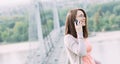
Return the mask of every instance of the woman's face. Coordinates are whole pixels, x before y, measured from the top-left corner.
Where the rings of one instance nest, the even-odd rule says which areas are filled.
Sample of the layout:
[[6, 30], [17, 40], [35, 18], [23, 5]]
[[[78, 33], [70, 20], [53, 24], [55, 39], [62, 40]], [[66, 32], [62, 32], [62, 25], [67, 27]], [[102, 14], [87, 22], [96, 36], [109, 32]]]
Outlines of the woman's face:
[[86, 19], [83, 12], [79, 10], [77, 12], [76, 19], [80, 22], [82, 26], [85, 26], [85, 19]]

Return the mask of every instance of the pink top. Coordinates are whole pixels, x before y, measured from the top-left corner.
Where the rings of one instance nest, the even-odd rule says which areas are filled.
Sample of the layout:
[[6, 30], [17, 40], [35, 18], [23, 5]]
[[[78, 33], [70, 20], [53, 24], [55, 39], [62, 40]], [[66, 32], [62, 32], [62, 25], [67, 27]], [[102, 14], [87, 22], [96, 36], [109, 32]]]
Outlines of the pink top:
[[[86, 40], [88, 39], [81, 40], [78, 44], [78, 40], [71, 35], [69, 34], [67, 35], [65, 35], [64, 40], [65, 47], [68, 57], [70, 61], [70, 64], [82, 64], [80, 63], [85, 64], [95, 64], [95, 62], [93, 58], [91, 57], [90, 53], [92, 49], [92, 47], [88, 41]], [[82, 49], [79, 47], [81, 47], [80, 43], [85, 43], [86, 48], [86, 52], [88, 52], [84, 55], [86, 56], [81, 56]], [[82, 59], [82, 63], [81, 61]], [[82, 46], [83, 46], [83, 45], [82, 44]], [[80, 61], [80, 59], [81, 59], [81, 60]]]
[[95, 62], [91, 56], [90, 53], [92, 50], [92, 46], [91, 45], [87, 40], [86, 38], [85, 42], [87, 49], [87, 55], [83, 57], [82, 58], [83, 64], [95, 64]]

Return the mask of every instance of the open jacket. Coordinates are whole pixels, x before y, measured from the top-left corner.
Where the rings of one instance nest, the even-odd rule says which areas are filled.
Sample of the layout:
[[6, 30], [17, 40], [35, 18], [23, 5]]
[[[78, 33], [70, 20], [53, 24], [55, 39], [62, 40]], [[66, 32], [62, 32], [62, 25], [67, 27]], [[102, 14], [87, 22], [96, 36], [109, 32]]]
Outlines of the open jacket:
[[78, 39], [69, 34], [67, 34], [66, 36], [65, 34], [64, 41], [65, 47], [68, 57], [70, 61], [70, 64], [95, 64], [95, 63], [90, 54], [92, 48], [90, 44], [90, 43], [87, 42], [86, 39], [82, 39], [78, 38]]

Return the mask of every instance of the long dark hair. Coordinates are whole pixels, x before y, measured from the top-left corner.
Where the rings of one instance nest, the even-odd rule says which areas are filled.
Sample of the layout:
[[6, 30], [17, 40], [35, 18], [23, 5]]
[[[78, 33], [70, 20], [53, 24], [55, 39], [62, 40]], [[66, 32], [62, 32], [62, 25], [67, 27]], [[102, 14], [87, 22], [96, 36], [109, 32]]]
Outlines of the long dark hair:
[[85, 17], [85, 26], [81, 27], [83, 28], [83, 37], [86, 38], [88, 37], [87, 22], [87, 17], [85, 11], [82, 9], [72, 9], [74, 10], [70, 10], [67, 15], [66, 17], [65, 30], [65, 35], [70, 34], [74, 37], [77, 38], [77, 33], [75, 29], [74, 22], [76, 18], [77, 11], [79, 11], [79, 10], [83, 12]]

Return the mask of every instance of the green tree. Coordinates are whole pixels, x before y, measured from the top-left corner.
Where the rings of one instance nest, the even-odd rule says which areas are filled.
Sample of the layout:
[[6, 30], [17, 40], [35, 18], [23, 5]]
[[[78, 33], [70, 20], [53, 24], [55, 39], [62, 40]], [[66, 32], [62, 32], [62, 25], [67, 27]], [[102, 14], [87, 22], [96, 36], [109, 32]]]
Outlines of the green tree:
[[120, 5], [117, 5], [119, 6], [115, 6], [113, 9], [113, 11], [116, 15], [120, 15]]

